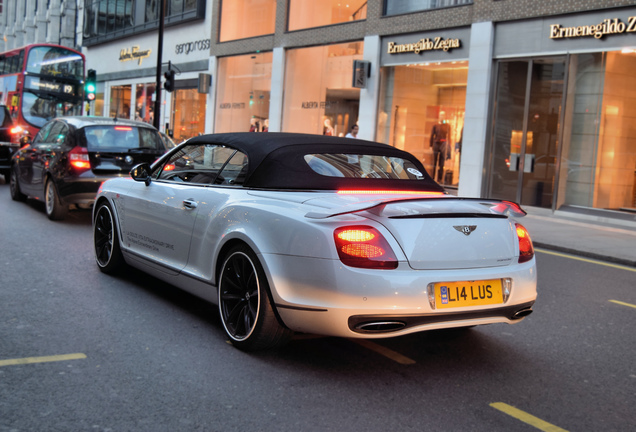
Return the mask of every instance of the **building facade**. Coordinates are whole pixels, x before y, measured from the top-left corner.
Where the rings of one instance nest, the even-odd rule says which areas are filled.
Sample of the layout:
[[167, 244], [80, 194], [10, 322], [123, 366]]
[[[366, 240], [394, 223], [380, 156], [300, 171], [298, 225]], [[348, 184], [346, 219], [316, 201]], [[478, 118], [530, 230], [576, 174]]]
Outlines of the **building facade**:
[[80, 50], [81, 38], [77, 37], [80, 18], [77, 11], [82, 7], [83, 0], [0, 0], [0, 53], [15, 48], [34, 43], [48, 43], [60, 45], [75, 49]]
[[[630, 72], [636, 61], [636, 0], [350, 0], [166, 0], [161, 71], [167, 71], [168, 61], [177, 71], [174, 93], [161, 92], [161, 126], [179, 141], [203, 132], [278, 131], [345, 136], [354, 124], [359, 127], [358, 137], [387, 143], [415, 154], [437, 180], [455, 194], [512, 200], [532, 206], [600, 214], [636, 223], [636, 135], [633, 104], [636, 88]], [[99, 94], [91, 113], [151, 120], [157, 80], [158, 0], [86, 0], [77, 10], [88, 67], [98, 70]]]

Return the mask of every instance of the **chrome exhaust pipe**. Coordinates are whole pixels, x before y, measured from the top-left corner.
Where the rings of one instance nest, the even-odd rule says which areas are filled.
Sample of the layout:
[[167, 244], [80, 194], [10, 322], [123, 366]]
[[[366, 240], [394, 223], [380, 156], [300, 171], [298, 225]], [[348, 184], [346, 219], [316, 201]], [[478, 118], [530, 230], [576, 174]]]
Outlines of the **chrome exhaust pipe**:
[[384, 321], [380, 322], [367, 322], [359, 324], [354, 328], [360, 331], [372, 333], [376, 333], [389, 332], [396, 331], [406, 327], [406, 323], [397, 321]]
[[532, 308], [526, 308], [518, 311], [513, 314], [512, 319], [520, 319], [529, 315], [533, 312]]

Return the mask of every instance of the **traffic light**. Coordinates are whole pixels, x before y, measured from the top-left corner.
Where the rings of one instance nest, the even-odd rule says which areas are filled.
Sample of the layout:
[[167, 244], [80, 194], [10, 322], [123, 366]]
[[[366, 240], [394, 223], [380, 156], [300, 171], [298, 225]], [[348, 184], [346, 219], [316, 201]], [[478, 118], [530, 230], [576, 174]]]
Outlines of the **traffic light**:
[[94, 101], [96, 97], [96, 92], [97, 88], [96, 81], [96, 71], [93, 69], [89, 69], [87, 72], [85, 84], [85, 99], [90, 102]]
[[171, 69], [165, 72], [164, 73], [165, 81], [164, 85], [164, 89], [169, 92], [172, 92], [174, 89], [174, 85], [175, 71]]

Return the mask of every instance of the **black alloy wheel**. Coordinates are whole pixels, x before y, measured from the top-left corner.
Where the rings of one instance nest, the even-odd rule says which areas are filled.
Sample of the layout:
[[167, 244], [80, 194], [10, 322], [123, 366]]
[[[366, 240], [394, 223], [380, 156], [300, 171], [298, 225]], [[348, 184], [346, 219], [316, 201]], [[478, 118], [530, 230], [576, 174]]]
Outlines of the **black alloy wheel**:
[[112, 274], [117, 272], [123, 267], [124, 263], [123, 257], [120, 248], [116, 225], [111, 208], [107, 203], [100, 203], [95, 215], [95, 219], [93, 223], [93, 230], [94, 246], [96, 261], [101, 271], [108, 274]]
[[17, 201], [26, 201], [26, 196], [21, 191], [18, 182], [17, 169], [13, 166], [10, 173], [9, 185], [10, 183], [10, 192], [12, 200]]
[[237, 246], [230, 251], [225, 260], [219, 277], [218, 300], [220, 315], [225, 330], [232, 344], [238, 348], [247, 351], [252, 351], [272, 348], [281, 346], [288, 341], [293, 333], [280, 323], [273, 309], [268, 293], [268, 284], [262, 268], [255, 254], [246, 246]]
[[65, 218], [68, 211], [68, 206], [63, 203], [57, 191], [57, 189], [53, 181], [49, 178], [46, 182], [45, 189], [45, 208], [47, 216], [51, 220], [62, 220]]

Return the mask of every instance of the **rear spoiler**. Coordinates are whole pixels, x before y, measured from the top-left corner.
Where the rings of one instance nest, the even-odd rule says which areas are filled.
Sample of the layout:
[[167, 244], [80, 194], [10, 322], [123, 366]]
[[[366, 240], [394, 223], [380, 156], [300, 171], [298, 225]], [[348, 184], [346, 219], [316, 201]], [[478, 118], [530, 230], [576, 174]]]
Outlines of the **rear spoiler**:
[[[475, 212], [472, 216], [487, 215], [499, 215], [505, 217], [524, 217], [527, 213], [518, 204], [511, 201], [491, 199], [469, 198], [451, 196], [447, 195], [443, 197], [417, 198], [387, 198], [379, 200], [374, 200], [343, 206], [329, 210], [308, 212], [305, 217], [311, 219], [325, 219], [337, 216], [365, 211], [369, 211], [375, 214], [381, 214], [386, 205], [394, 203], [425, 201], [426, 202], [455, 200], [457, 201], [479, 203], [488, 208], [481, 212]], [[459, 213], [455, 216], [466, 216], [466, 213]]]

